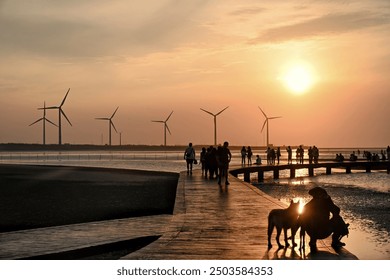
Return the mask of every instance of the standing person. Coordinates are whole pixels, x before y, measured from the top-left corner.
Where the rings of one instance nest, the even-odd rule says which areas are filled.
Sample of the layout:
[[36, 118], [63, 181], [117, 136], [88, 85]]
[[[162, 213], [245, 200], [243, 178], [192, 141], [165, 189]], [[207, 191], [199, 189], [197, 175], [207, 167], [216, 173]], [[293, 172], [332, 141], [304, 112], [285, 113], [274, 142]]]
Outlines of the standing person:
[[313, 155], [314, 163], [316, 164], [318, 163], [319, 155], [319, 151], [317, 147], [315, 146], [313, 146]]
[[302, 145], [300, 145], [299, 148], [299, 160], [300, 164], [303, 164], [304, 162], [304, 149]]
[[190, 142], [184, 153], [184, 159], [186, 160], [187, 166], [187, 174], [191, 173], [192, 174], [193, 163], [195, 159], [195, 150]]
[[310, 164], [314, 163], [313, 162], [313, 148], [310, 146], [308, 150], [309, 165]]
[[390, 160], [390, 146], [387, 146], [387, 150], [386, 148], [387, 154], [387, 158], [389, 162]]
[[232, 155], [228, 147], [229, 144], [226, 140], [223, 145], [224, 146], [219, 146], [217, 152], [217, 159], [219, 172], [218, 173], [218, 184], [221, 185], [222, 177], [225, 177], [225, 184], [228, 185], [230, 184], [228, 180], [228, 170]]
[[286, 149], [286, 150], [288, 154], [288, 164], [292, 164], [292, 150], [291, 146], [288, 146]]
[[207, 178], [206, 162], [206, 154], [207, 152], [205, 147], [203, 147], [201, 152], [200, 155], [200, 161], [202, 173], [203, 176], [204, 174]]
[[241, 164], [244, 165], [245, 165], [247, 152], [245, 146], [243, 146], [241, 150], [241, 159], [242, 157]]
[[217, 151], [215, 147], [211, 146], [209, 148], [209, 152], [207, 156], [207, 160], [209, 169], [209, 178], [212, 179], [214, 178], [214, 174], [215, 175], [217, 179], [218, 175], [218, 165], [216, 155], [217, 157]]
[[247, 148], [247, 155], [248, 161], [248, 165], [251, 165], [252, 163], [252, 157], [253, 153], [251, 148], [249, 145]]
[[281, 154], [280, 147], [278, 147], [276, 152], [277, 164], [279, 165]]

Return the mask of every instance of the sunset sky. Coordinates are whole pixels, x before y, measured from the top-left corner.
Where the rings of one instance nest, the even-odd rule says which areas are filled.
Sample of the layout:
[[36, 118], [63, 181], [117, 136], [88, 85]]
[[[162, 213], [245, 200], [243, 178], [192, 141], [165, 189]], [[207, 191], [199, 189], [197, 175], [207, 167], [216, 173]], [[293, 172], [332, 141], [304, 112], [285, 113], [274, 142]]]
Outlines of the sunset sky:
[[[172, 134], [167, 136], [167, 145], [214, 144], [213, 118], [199, 108], [216, 113], [229, 106], [218, 118], [218, 142], [228, 141], [233, 145], [266, 145], [266, 129], [261, 130], [265, 119], [258, 106], [270, 117], [282, 116], [270, 121], [270, 143], [277, 145], [316, 145], [320, 147], [387, 147], [390, 142], [390, 2], [386, 0], [283, 1], [229, 0], [151, 0], [137, 1], [115, 0], [0, 0], [0, 143], [42, 143], [42, 124], [28, 125], [42, 117], [43, 112], [37, 109], [46, 102], [46, 106], [58, 106], [69, 88], [71, 89], [63, 108], [73, 126], [63, 121], [63, 143], [80, 144], [103, 144], [108, 143], [108, 123], [94, 119], [109, 116], [120, 106], [113, 120], [117, 130], [122, 132], [122, 144], [163, 145], [163, 125], [151, 120], [164, 120], [174, 111], [167, 124]], [[57, 128], [47, 123], [47, 143], [54, 144], [58, 142]], [[58, 124], [57, 111], [47, 111], [47, 118]], [[119, 144], [119, 135], [113, 131], [112, 144]]]

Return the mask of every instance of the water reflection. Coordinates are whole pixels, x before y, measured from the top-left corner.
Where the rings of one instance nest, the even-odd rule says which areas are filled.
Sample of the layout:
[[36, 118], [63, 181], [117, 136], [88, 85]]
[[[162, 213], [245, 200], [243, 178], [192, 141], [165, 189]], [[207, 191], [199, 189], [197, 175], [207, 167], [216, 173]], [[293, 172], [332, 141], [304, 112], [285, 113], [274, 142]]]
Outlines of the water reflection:
[[390, 259], [390, 192], [388, 191], [390, 183], [388, 174], [384, 173], [361, 173], [353, 174], [333, 175], [280, 180], [258, 184], [255, 184], [259, 189], [287, 204], [292, 199], [301, 201], [304, 205], [312, 198], [307, 192], [316, 185], [325, 188], [334, 201], [341, 209], [341, 215], [351, 224], [349, 238], [344, 241], [348, 244], [346, 248], [361, 259]]

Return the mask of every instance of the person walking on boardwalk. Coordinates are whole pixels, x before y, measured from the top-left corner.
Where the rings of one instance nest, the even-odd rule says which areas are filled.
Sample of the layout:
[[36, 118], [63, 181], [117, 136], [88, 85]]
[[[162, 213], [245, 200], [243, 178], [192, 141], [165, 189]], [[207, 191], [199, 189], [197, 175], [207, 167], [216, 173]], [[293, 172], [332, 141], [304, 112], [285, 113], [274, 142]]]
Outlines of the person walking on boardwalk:
[[247, 153], [247, 151], [244, 145], [241, 150], [241, 160], [242, 158], [241, 163], [243, 165], [245, 165]]
[[187, 174], [191, 173], [192, 174], [193, 165], [195, 158], [195, 149], [193, 147], [192, 143], [189, 143], [189, 144], [184, 153], [184, 159], [186, 160], [187, 166]]
[[228, 175], [229, 163], [230, 163], [232, 155], [228, 147], [230, 145], [229, 144], [226, 140], [223, 145], [224, 146], [219, 146], [217, 150], [217, 159], [219, 172], [218, 173], [218, 184], [221, 185], [222, 178], [225, 177], [225, 184], [229, 186]]

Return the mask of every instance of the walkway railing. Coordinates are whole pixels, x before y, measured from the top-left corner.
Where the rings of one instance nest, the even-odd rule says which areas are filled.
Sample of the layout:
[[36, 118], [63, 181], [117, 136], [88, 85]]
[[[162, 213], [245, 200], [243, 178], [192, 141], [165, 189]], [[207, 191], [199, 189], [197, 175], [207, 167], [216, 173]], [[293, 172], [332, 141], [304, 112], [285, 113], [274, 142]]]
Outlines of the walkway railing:
[[352, 172], [352, 170], [363, 170], [366, 172], [370, 172], [373, 170], [386, 170], [389, 175], [390, 173], [390, 161], [348, 161], [344, 162], [322, 162], [314, 164], [293, 164], [271, 165], [257, 165], [245, 166], [237, 168], [231, 168], [230, 172], [233, 176], [237, 177], [240, 175], [244, 175], [244, 182], [250, 182], [250, 173], [258, 173], [258, 181], [264, 181], [264, 172], [273, 172], [273, 179], [279, 179], [280, 171], [283, 170], [290, 170], [290, 178], [295, 178], [296, 174], [296, 170], [301, 169], [308, 169], [308, 176], [314, 176], [314, 170], [320, 168], [326, 168], [326, 174], [329, 175], [332, 173], [332, 169], [345, 169], [345, 172], [348, 174]]

